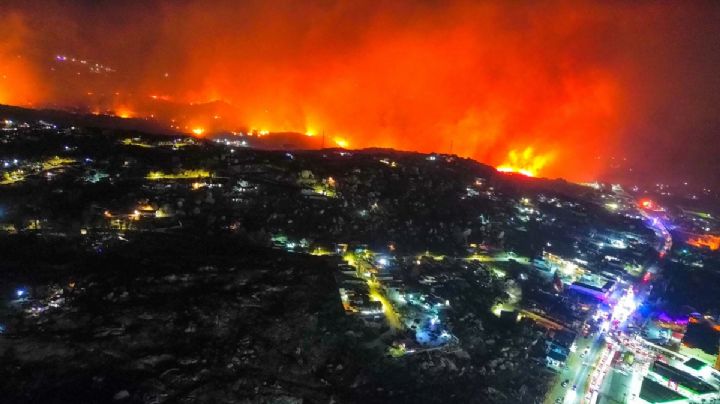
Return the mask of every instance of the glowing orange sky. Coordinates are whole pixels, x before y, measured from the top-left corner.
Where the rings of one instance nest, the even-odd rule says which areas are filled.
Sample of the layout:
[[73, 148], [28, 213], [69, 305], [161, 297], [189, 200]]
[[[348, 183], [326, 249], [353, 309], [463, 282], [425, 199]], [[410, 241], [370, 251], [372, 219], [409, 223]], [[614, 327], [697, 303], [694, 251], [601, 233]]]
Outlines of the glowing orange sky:
[[[196, 82], [187, 98], [205, 100], [220, 98], [243, 104], [243, 121], [251, 127], [277, 131], [323, 131], [349, 139], [352, 147], [381, 146], [423, 151], [453, 152], [493, 164], [505, 163], [510, 150], [531, 147], [540, 155], [553, 154], [556, 170], [550, 163], [543, 175], [593, 174], [593, 160], [578, 160], [576, 156], [601, 152], [613, 138], [617, 123], [618, 86], [609, 73], [581, 64], [563, 52], [564, 47], [587, 23], [586, 18], [566, 19], [552, 25], [546, 17], [521, 16], [526, 20], [519, 28], [512, 18], [503, 22], [503, 12], [524, 13], [530, 10], [508, 10], [486, 5], [459, 5], [447, 9], [422, 11], [400, 26], [391, 11], [369, 21], [368, 28], [349, 34], [351, 38], [329, 39], [333, 33], [324, 23], [305, 32], [306, 38], [288, 55], [286, 18], [259, 30], [262, 43], [255, 44], [268, 60], [250, 54], [247, 60], [229, 64], [217, 49], [244, 54], [246, 44], [227, 38], [223, 29], [210, 41], [206, 37], [188, 38], [200, 52], [192, 54], [193, 65], [182, 72], [184, 81]], [[177, 17], [191, 25], [200, 24], [207, 16], [191, 8]], [[273, 62], [275, 58], [286, 59], [283, 65]], [[333, 11], [339, 14], [352, 11], [341, 8]]]
[[0, 18], [0, 104], [16, 104], [29, 105], [42, 99], [43, 95], [40, 86], [40, 81], [34, 65], [23, 53], [23, 46], [27, 42], [28, 28], [19, 14], [9, 13]]
[[[618, 4], [615, 8], [594, 3], [576, 2], [414, 2], [284, 1], [150, 2], [138, 4], [60, 0], [22, 6], [0, 18], [0, 74], [7, 77], [0, 88], [0, 103], [75, 106], [85, 104], [93, 111], [121, 111], [128, 116], [162, 116], [152, 105], [160, 99], [181, 103], [227, 102], [233, 108], [190, 116], [169, 112], [180, 130], [235, 126], [273, 131], [326, 132], [330, 138], [346, 139], [353, 148], [376, 146], [422, 151], [452, 152], [497, 166], [510, 164], [530, 148], [540, 175], [586, 181], [599, 173], [605, 163], [596, 158], [616, 151], [627, 131], [628, 116], [641, 116], [652, 102], [628, 90], [628, 82], [647, 67], [635, 61], [637, 44], [655, 43], [656, 26], [667, 22], [662, 6]], [[88, 77], [86, 72], [60, 80], [48, 61], [61, 52], [100, 61], [118, 70], [106, 78]], [[642, 63], [653, 63], [653, 55], [644, 55]]]

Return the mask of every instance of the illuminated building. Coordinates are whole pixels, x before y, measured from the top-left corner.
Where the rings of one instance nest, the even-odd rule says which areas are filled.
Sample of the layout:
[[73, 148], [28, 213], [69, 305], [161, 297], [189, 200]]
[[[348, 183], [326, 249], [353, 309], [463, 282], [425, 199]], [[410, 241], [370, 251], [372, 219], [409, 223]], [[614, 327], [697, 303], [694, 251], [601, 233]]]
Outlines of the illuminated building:
[[[719, 392], [716, 388], [699, 378], [679, 368], [660, 361], [654, 361], [651, 367], [651, 372], [656, 381], [664, 382], [668, 389], [672, 390], [680, 396], [675, 398], [675, 400], [680, 400], [685, 397], [696, 402], [714, 396]], [[650, 401], [646, 399], [651, 397], [647, 393], [645, 401], [652, 402], [670, 402], [669, 400], [661, 401]], [[641, 390], [641, 398], [643, 397], [642, 388]]]
[[656, 404], [667, 403], [679, 404], [688, 402], [687, 398], [674, 390], [650, 378], [646, 377], [643, 379], [639, 398], [640, 403]]
[[569, 290], [574, 290], [581, 293], [592, 296], [600, 300], [603, 300], [607, 298], [616, 282], [610, 281], [605, 282], [602, 286], [598, 286], [578, 281], [571, 283]]

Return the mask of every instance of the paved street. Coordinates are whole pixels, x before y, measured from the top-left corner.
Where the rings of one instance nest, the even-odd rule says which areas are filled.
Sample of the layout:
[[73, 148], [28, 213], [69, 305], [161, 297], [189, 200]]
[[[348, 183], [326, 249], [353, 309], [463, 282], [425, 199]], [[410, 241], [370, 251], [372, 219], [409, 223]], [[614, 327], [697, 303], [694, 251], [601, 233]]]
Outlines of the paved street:
[[627, 396], [631, 388], [633, 376], [625, 373], [617, 369], [611, 369], [605, 378], [599, 394], [597, 404], [620, 404], [631, 403], [631, 397]]
[[[592, 370], [603, 349], [604, 345], [603, 339], [598, 332], [587, 338], [579, 337], [576, 341], [577, 349], [568, 356], [567, 367], [557, 375], [555, 383], [551, 391], [546, 397], [545, 404], [554, 404], [559, 397], [566, 404], [578, 403], [582, 402], [588, 382], [588, 377]], [[566, 387], [562, 387], [562, 382], [566, 380], [570, 381]], [[573, 395], [572, 391], [572, 386], [576, 386], [576, 391]], [[587, 349], [587, 354], [583, 354]]]

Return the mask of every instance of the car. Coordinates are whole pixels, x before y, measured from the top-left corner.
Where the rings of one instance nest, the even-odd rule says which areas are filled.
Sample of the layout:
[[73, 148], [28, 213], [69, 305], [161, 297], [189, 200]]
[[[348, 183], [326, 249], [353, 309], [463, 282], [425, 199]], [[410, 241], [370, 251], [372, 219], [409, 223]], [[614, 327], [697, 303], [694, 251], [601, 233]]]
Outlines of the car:
[[575, 391], [577, 387], [577, 386], [575, 383], [572, 387], [572, 390]]
[[557, 404], [561, 404], [563, 402], [562, 398], [556, 398], [555, 403]]
[[561, 387], [567, 387], [569, 383], [569, 380], [568, 379], [564, 380], [561, 384]]

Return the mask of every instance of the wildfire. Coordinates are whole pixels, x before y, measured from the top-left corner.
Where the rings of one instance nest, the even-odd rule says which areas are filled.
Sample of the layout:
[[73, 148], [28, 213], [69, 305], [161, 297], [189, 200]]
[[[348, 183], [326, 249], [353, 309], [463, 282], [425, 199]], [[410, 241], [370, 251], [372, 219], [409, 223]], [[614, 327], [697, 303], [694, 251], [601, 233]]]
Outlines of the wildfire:
[[349, 142], [346, 140], [342, 138], [335, 138], [334, 140], [337, 146], [341, 147], [342, 148], [346, 148], [349, 146]]
[[638, 201], [638, 207], [645, 210], [659, 212], [663, 211], [664, 209], [653, 200], [649, 198], [643, 198]]
[[515, 149], [509, 151], [508, 157], [506, 162], [496, 168], [498, 171], [503, 172], [518, 173], [530, 177], [536, 177], [542, 168], [546, 166], [552, 159], [552, 154], [548, 153], [540, 155], [535, 154], [533, 147], [527, 147], [521, 152], [519, 152]]
[[720, 249], [720, 236], [716, 235], [699, 235], [699, 236], [691, 238], [687, 242], [688, 244], [699, 248], [706, 247], [713, 251]]
[[[34, 7], [23, 1], [0, 14], [0, 103], [74, 109], [77, 105], [102, 114], [111, 111], [119, 117], [151, 119], [163, 127], [205, 137], [218, 132], [242, 132], [257, 137], [272, 133], [296, 133], [304, 137], [295, 143], [349, 148], [386, 147], [410, 151], [448, 153], [498, 165], [498, 170], [528, 175], [561, 176], [576, 180], [591, 180], [603, 169], [603, 159], [561, 159], [556, 156], [600, 156], [615, 146], [625, 122], [622, 107], [628, 104], [622, 79], [633, 75], [614, 70], [623, 63], [601, 64], [603, 58], [586, 56], [607, 53], [604, 24], [614, 26], [617, 16], [599, 5], [579, 6], [558, 2], [546, 7], [488, 2], [449, 1], [428, 5], [405, 2], [339, 2], [334, 8], [309, 5], [268, 7], [263, 1], [249, 1], [246, 8], [227, 1], [209, 8], [200, 1], [191, 0], [161, 7], [91, 7], [80, 1], [76, 7]], [[119, 13], [108, 21], [128, 21], [122, 32], [138, 32], [129, 39], [102, 24], [87, 24], [87, 29], [65, 30], [65, 24], [33, 24], [37, 21], [82, 21], [79, 15], [99, 16], [105, 13]], [[68, 62], [55, 61], [59, 49], [82, 53], [118, 67], [112, 71], [90, 72]], [[231, 21], [251, 21], [240, 36]], [[197, 33], [196, 26], [213, 26], [212, 31]], [[155, 44], [151, 52], [137, 38]], [[248, 58], [238, 64], [238, 54]]]
[[133, 112], [126, 108], [118, 108], [114, 113], [116, 116], [124, 119], [131, 118], [134, 116]]

